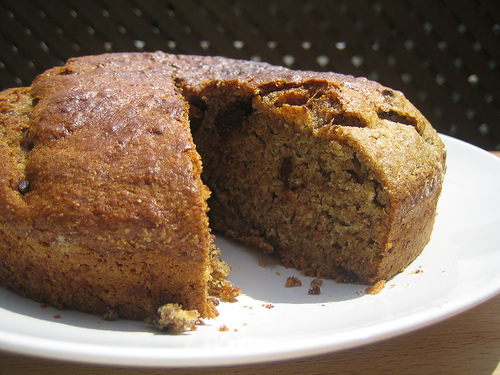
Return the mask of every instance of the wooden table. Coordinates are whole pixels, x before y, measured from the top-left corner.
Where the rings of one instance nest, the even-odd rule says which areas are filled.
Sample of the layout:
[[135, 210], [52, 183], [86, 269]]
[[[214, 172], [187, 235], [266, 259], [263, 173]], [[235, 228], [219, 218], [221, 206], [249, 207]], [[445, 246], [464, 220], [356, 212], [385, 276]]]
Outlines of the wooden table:
[[144, 369], [102, 366], [64, 362], [29, 357], [0, 351], [0, 374], [69, 374], [73, 375], [84, 374], [172, 374], [176, 375], [187, 374], [288, 374], [379, 374], [471, 374], [478, 375], [495, 374], [500, 375], [500, 294], [490, 300], [452, 318], [423, 329], [381, 342], [345, 351], [299, 360], [247, 366], [236, 366], [220, 368], [186, 369]]

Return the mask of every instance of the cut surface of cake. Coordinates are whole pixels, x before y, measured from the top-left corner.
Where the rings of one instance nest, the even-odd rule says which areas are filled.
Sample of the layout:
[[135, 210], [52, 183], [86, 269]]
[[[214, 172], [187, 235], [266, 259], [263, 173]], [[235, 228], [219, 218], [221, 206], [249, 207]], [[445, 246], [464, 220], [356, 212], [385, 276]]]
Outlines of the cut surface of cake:
[[177, 304], [188, 310], [196, 310], [200, 318], [212, 318], [218, 315], [209, 291], [228, 289], [228, 269], [214, 249], [212, 229], [261, 248], [287, 267], [295, 267], [312, 276], [369, 284], [392, 277], [407, 266], [419, 254], [429, 240], [445, 170], [445, 149], [437, 134], [424, 117], [400, 93], [365, 79], [330, 73], [300, 72], [266, 64], [213, 57], [174, 55], [158, 52], [110, 54], [75, 58], [38, 76], [29, 88], [14, 88], [0, 93], [0, 236], [0, 284], [37, 301], [115, 318], [144, 319], [162, 304]]

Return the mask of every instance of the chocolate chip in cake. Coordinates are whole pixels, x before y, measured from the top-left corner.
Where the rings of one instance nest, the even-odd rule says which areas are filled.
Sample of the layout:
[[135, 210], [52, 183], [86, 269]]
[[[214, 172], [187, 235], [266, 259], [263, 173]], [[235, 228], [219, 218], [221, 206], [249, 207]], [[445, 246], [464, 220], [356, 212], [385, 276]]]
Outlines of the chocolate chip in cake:
[[21, 179], [18, 184], [18, 190], [22, 195], [26, 194], [29, 190], [30, 186], [30, 182], [29, 181], [25, 179]]
[[393, 91], [389, 89], [385, 89], [382, 91], [382, 95], [386, 96], [387, 97], [391, 97], [391, 99], [395, 95]]

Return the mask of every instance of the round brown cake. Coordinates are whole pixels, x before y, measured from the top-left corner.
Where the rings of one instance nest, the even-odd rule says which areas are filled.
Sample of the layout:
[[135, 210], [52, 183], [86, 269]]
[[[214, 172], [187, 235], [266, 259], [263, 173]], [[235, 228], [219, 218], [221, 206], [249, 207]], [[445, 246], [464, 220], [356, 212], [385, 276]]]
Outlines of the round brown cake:
[[214, 270], [227, 268], [215, 255], [211, 228], [234, 238], [260, 247], [284, 265], [318, 277], [369, 284], [388, 279], [404, 269], [421, 251], [430, 239], [445, 170], [445, 147], [426, 119], [400, 93], [365, 79], [331, 73], [295, 71], [262, 63], [233, 60], [219, 57], [182, 56], [159, 52], [99, 55], [75, 58], [40, 75], [29, 88], [14, 88], [0, 93], [0, 284], [37, 301], [107, 316], [142, 320], [161, 305], [175, 303], [208, 319], [218, 315], [208, 291], [228, 275]]

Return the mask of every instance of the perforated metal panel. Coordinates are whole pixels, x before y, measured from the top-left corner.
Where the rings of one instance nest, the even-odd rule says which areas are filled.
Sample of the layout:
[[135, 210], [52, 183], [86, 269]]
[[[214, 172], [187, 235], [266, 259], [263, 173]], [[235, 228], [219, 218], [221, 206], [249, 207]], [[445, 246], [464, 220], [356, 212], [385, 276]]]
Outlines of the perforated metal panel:
[[369, 1], [285, 0], [245, 0], [237, 1], [215, 0], [130, 0], [126, 1], [94, 0], [43, 1], [5, 0], [0, 2], [0, 89], [29, 84], [37, 74], [74, 56], [107, 52], [163, 50], [167, 52], [224, 56], [265, 61], [298, 69], [327, 70], [368, 77], [403, 92], [420, 109], [439, 131], [467, 141], [489, 150], [500, 149], [500, 2], [495, 0]]

